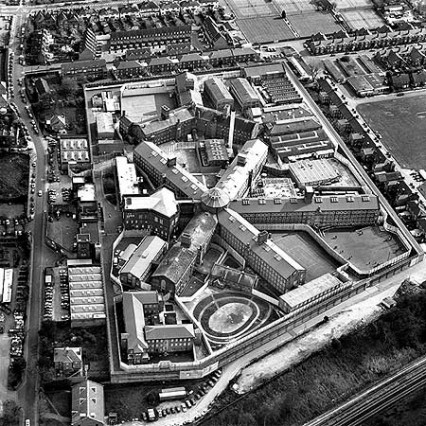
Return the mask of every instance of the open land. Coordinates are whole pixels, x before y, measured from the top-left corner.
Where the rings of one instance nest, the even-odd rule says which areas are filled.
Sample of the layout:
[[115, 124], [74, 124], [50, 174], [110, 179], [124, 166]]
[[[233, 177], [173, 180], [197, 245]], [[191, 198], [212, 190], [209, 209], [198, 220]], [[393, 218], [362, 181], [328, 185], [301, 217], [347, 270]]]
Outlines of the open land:
[[242, 19], [238, 19], [237, 23], [242, 32], [249, 42], [256, 44], [267, 43], [282, 40], [288, 40], [296, 37], [294, 34], [285, 22], [281, 18], [269, 16], [270, 17], [265, 17]]
[[27, 195], [28, 191], [29, 160], [28, 155], [16, 154], [2, 153], [0, 163], [0, 199], [12, 199], [22, 197]]
[[426, 160], [426, 155], [424, 135], [426, 134], [426, 109], [423, 95], [404, 98], [396, 98], [379, 102], [365, 103], [358, 106], [358, 111], [366, 122], [376, 134], [380, 134], [382, 143], [387, 147], [403, 168], [418, 169], [425, 168]]

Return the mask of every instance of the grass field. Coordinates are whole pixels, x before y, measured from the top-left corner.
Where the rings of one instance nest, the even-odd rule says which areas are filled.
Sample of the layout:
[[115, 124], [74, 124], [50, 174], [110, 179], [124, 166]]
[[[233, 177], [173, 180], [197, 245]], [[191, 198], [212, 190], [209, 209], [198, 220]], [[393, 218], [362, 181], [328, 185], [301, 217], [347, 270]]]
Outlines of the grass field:
[[28, 192], [29, 159], [28, 155], [3, 153], [2, 152], [0, 162], [0, 199], [6, 200], [20, 197], [27, 196]]
[[327, 13], [317, 12], [312, 12], [310, 13], [306, 13], [295, 15], [288, 16], [288, 19], [291, 24], [300, 37], [307, 37], [318, 32], [323, 32], [321, 33], [327, 34], [335, 32], [341, 30], [341, 28], [335, 21], [331, 14]]
[[306, 268], [306, 280], [307, 282], [327, 273], [334, 272], [337, 266], [339, 266], [333, 259], [326, 254], [308, 234], [300, 232], [301, 233], [272, 233], [272, 241], [281, 248], [300, 264], [302, 267]]
[[275, 17], [258, 17], [260, 18], [244, 19], [238, 19], [237, 23], [241, 31], [248, 41], [254, 44], [270, 43], [276, 41], [294, 39], [295, 35], [288, 26], [281, 18]]
[[403, 168], [417, 169], [421, 169], [425, 168], [426, 162], [425, 137], [426, 131], [426, 106], [423, 95], [410, 97], [398, 98], [385, 101], [367, 103], [359, 105], [357, 109], [358, 111], [374, 132], [379, 133], [382, 137], [381, 141], [389, 150], [400, 164]]

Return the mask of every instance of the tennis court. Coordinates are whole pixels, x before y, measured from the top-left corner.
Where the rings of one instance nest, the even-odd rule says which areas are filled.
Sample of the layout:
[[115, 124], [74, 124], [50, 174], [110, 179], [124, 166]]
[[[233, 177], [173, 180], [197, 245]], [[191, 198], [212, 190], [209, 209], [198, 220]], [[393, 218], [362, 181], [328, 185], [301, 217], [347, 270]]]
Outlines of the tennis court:
[[377, 28], [383, 25], [383, 20], [378, 16], [374, 10], [352, 10], [348, 11], [345, 11], [341, 13], [343, 17], [349, 26], [354, 30], [363, 28], [368, 29], [372, 29]]
[[249, 18], [273, 16], [278, 16], [280, 12], [276, 9], [275, 5], [271, 2], [267, 3], [263, 0], [225, 0], [228, 6], [232, 11], [237, 18]]
[[296, 15], [305, 13], [314, 12], [316, 11], [316, 7], [314, 3], [310, 0], [273, 0], [280, 13], [285, 10], [287, 17], [292, 15]]

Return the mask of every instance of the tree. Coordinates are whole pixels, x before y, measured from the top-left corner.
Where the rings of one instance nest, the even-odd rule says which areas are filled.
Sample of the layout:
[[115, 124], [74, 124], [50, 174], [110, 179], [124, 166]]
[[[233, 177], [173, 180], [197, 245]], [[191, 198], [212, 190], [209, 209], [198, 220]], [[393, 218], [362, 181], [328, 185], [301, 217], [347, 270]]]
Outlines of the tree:
[[12, 400], [8, 400], [3, 402], [3, 415], [2, 413], [0, 424], [3, 426], [18, 426], [19, 424], [19, 413], [20, 407]]
[[61, 97], [65, 97], [66, 98], [74, 96], [76, 91], [78, 90], [78, 83], [73, 79], [65, 77], [62, 80], [61, 86], [58, 89], [58, 93]]

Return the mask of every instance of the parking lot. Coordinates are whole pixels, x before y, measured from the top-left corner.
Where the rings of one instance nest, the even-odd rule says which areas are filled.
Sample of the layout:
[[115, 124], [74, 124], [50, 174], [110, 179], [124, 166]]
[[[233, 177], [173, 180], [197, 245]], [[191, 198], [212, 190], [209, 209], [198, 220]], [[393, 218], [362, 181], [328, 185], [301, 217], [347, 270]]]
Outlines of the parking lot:
[[43, 320], [48, 321], [48, 320], [59, 321], [66, 321], [70, 319], [69, 307], [70, 303], [69, 288], [67, 270], [63, 267], [51, 269], [52, 273], [46, 274], [45, 285], [45, 295]]

